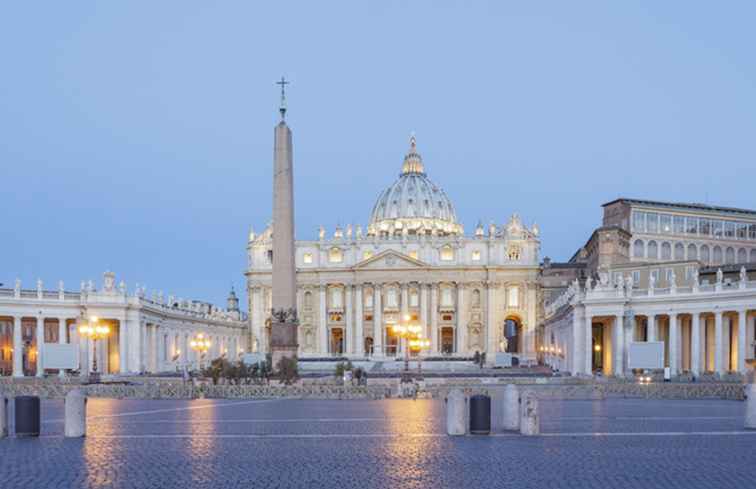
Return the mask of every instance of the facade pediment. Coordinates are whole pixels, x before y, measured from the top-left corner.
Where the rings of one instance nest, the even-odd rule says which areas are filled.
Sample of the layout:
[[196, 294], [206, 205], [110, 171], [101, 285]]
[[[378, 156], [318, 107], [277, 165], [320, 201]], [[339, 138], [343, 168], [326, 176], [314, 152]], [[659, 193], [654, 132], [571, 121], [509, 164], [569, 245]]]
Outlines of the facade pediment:
[[427, 268], [428, 264], [404, 254], [393, 250], [386, 250], [372, 257], [355, 264], [354, 269], [357, 270], [375, 269], [398, 268]]

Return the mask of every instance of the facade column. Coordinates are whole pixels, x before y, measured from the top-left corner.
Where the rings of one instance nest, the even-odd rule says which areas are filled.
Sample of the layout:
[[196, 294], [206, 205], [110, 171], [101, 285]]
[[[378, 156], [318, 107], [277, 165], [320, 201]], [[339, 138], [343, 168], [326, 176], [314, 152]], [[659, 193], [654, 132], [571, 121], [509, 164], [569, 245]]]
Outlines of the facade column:
[[363, 323], [364, 321], [363, 298], [363, 288], [361, 284], [355, 286], [355, 320], [356, 326], [354, 346], [354, 353], [361, 357], [365, 355], [364, 346], [364, 327]]
[[[584, 338], [582, 331], [581, 323], [584, 324], [584, 322], [578, 313], [578, 309], [574, 309], [572, 319], [572, 351], [568, 353], [568, 367], [573, 376], [583, 373], [584, 367], [584, 354], [581, 346]], [[550, 365], [550, 360], [547, 352], [543, 352], [543, 357], [546, 365]], [[546, 332], [544, 337], [543, 346], [545, 347], [548, 343], [548, 332]]]
[[457, 296], [456, 333], [457, 341], [456, 350], [457, 354], [462, 355], [466, 354], [467, 350], [467, 340], [465, 318], [464, 295], [464, 291], [465, 285], [462, 283], [457, 283]]
[[486, 292], [487, 296], [486, 301], [486, 320], [487, 342], [486, 354], [487, 358], [487, 363], [493, 363], [495, 360], [495, 355], [498, 350], [497, 341], [497, 329], [495, 323], [495, 289], [495, 283], [489, 280], [486, 284]]
[[[249, 345], [250, 349], [250, 352], [264, 352], [264, 343], [262, 339], [262, 331], [263, 327], [262, 314], [262, 307], [261, 287], [254, 287], [252, 290], [252, 308], [251, 313], [253, 344]], [[256, 349], [255, 346], [255, 341], [256, 343]]]
[[612, 354], [613, 374], [618, 377], [624, 375], [623, 366], [624, 337], [623, 324], [624, 315], [619, 314], [614, 317], [613, 334]]
[[139, 358], [140, 359], [139, 366], [139, 372], [141, 373], [145, 372], [147, 368], [148, 350], [148, 346], [147, 341], [148, 337], [147, 332], [147, 325], [145, 321], [141, 319], [140, 324]]
[[680, 342], [680, 327], [677, 313], [669, 313], [669, 358], [670, 376], [677, 376], [680, 369], [680, 359], [681, 355]]
[[591, 376], [593, 372], [593, 367], [592, 360], [593, 356], [592, 333], [592, 317], [586, 310], [585, 321], [585, 325], [583, 342], [584, 348], [583, 355], [584, 373]]
[[148, 370], [154, 374], [157, 370], [157, 362], [158, 364], [157, 355], [157, 325], [153, 323], [149, 331], [150, 335], [150, 343], [148, 362]]
[[345, 284], [345, 304], [346, 318], [345, 325], [346, 325], [344, 354], [348, 354], [352, 352], [354, 347], [353, 320], [352, 293], [352, 284]]
[[647, 316], [647, 342], [653, 342], [657, 341], [658, 323], [658, 316], [655, 314], [651, 314]]
[[432, 334], [431, 334], [428, 321], [428, 302], [427, 285], [422, 283], [418, 283], [418, 285], [420, 296], [420, 320], [423, 330], [423, 336], [428, 339], [431, 339]]
[[701, 370], [701, 337], [700, 312], [693, 312], [691, 316], [691, 371], [694, 377], [699, 377]]
[[383, 357], [383, 331], [382, 308], [382, 284], [374, 284], [373, 301], [373, 323], [374, 327], [373, 338], [373, 342], [374, 356]]
[[738, 330], [737, 353], [737, 372], [744, 374], [746, 373], [746, 369], [745, 360], [746, 356], [747, 328], [747, 309], [742, 309], [738, 311]]
[[720, 375], [724, 374], [723, 347], [723, 312], [719, 310], [715, 312], [715, 336], [714, 340], [715, 346], [714, 359], [715, 373]]
[[43, 359], [44, 341], [44, 319], [41, 315], [36, 318], [36, 347], [37, 351], [36, 360], [36, 377], [44, 377]]
[[321, 284], [319, 288], [319, 325], [318, 334], [319, 338], [318, 353], [321, 355], [328, 355], [328, 331], [327, 322], [326, 285]]
[[431, 295], [431, 326], [430, 330], [431, 344], [431, 355], [437, 355], [439, 350], [438, 333], [438, 285], [432, 282], [430, 291]]
[[[408, 291], [408, 285], [409, 284], [405, 283], [400, 284], [401, 296], [401, 317], [399, 321], [400, 324], [407, 323], [407, 319], [406, 319], [409, 314]], [[397, 356], [399, 357], [404, 354], [404, 348], [409, 346], [405, 344], [406, 340], [400, 339], [397, 344]]]
[[[58, 344], [67, 344], [67, 326], [65, 317], [59, 317], [58, 320]], [[59, 375], [60, 379], [65, 377], [65, 369], [59, 369]]]
[[124, 316], [119, 322], [118, 338], [119, 346], [119, 370], [121, 375], [127, 374], [128, 369], [128, 358], [129, 354], [127, 345], [128, 343], [128, 331], [126, 318]]
[[13, 377], [24, 377], [23, 366], [23, 351], [22, 328], [22, 318], [19, 316], [14, 316], [13, 343]]

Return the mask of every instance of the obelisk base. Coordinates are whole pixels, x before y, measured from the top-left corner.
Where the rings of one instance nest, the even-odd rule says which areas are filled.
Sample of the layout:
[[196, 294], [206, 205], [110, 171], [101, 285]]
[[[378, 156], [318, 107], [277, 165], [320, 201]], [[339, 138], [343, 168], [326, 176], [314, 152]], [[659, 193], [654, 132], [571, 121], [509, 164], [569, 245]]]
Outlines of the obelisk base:
[[279, 360], [283, 357], [293, 358], [297, 356], [298, 349], [297, 336], [298, 323], [284, 322], [282, 323], [273, 323], [271, 326], [271, 340], [272, 368], [276, 371]]

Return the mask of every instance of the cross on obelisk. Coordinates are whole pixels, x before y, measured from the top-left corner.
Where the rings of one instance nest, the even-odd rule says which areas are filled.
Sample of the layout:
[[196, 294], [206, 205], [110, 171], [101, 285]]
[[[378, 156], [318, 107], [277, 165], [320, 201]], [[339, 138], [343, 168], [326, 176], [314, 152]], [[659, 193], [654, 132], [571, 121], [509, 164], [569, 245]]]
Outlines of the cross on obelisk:
[[282, 76], [280, 81], [278, 81], [275, 83], [281, 86], [281, 99], [279, 111], [280, 111], [282, 120], [284, 119], [286, 111], [285, 86], [291, 83], [285, 80], [285, 76]]
[[281, 85], [281, 120], [276, 126], [274, 132], [273, 210], [272, 305], [270, 346], [272, 355], [273, 367], [277, 368], [279, 360], [283, 357], [296, 357], [298, 345], [297, 336], [298, 321], [296, 306], [296, 281], [294, 227], [293, 160], [292, 134], [284, 119], [286, 110], [285, 97], [285, 86], [289, 83], [283, 77], [276, 83]]

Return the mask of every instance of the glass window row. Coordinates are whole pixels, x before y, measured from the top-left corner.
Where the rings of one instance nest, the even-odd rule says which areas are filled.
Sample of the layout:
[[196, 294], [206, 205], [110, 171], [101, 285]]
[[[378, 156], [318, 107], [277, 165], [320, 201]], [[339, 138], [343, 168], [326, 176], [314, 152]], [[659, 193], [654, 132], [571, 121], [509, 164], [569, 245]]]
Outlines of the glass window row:
[[711, 237], [722, 239], [745, 240], [756, 240], [756, 223], [751, 223], [675, 215], [651, 212], [632, 211], [632, 231], [636, 232], [666, 234], [672, 234], [696, 236]]

